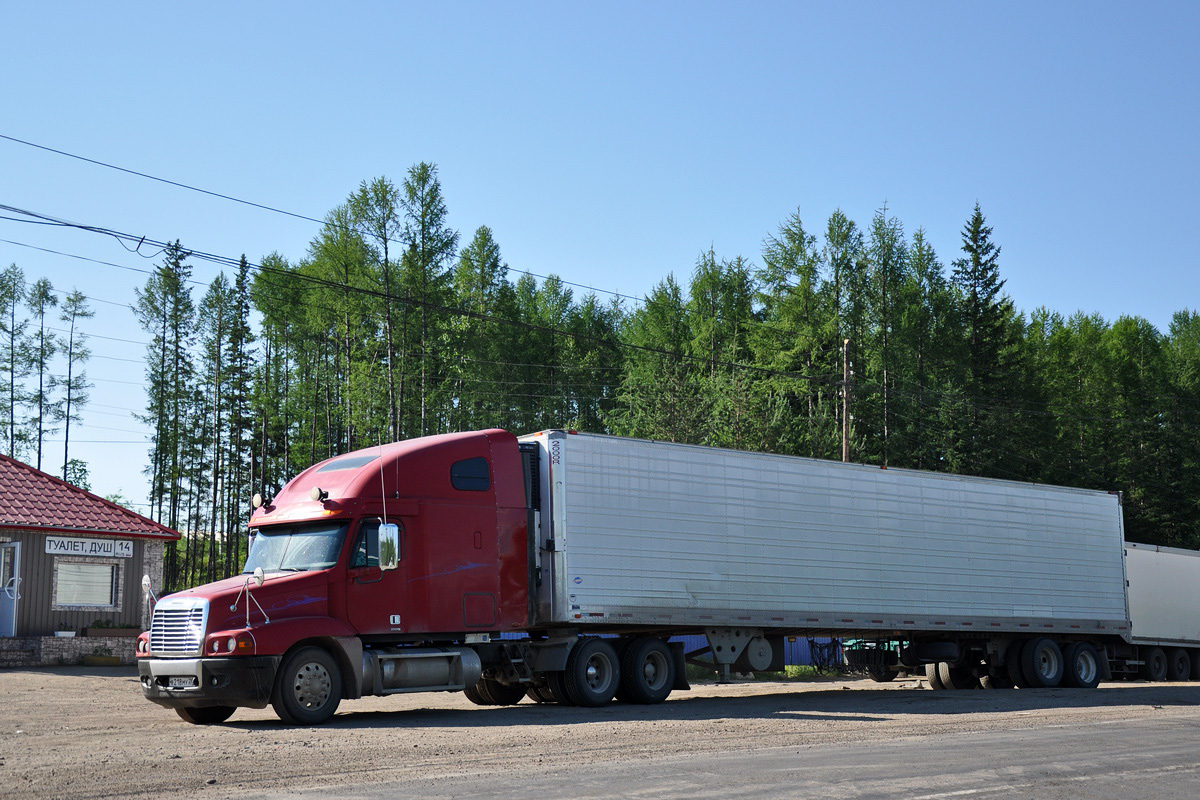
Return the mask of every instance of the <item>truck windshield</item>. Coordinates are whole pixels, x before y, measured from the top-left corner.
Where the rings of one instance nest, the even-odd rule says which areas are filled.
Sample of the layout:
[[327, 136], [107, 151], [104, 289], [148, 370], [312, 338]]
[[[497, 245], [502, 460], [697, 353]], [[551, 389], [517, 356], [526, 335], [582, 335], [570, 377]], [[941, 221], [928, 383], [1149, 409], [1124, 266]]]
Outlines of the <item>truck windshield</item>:
[[259, 527], [253, 540], [243, 573], [251, 573], [260, 566], [265, 572], [322, 570], [334, 566], [338, 560], [348, 523], [317, 522], [285, 525], [274, 525]]

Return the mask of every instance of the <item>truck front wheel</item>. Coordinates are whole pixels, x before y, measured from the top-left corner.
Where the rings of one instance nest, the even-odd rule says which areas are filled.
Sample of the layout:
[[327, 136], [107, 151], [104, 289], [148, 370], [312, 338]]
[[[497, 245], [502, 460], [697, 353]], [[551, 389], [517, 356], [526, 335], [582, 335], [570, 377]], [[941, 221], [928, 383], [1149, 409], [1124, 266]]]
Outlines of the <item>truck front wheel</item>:
[[191, 724], [200, 725], [218, 724], [227, 720], [235, 712], [235, 707], [229, 706], [208, 706], [190, 708], [184, 707], [175, 709], [178, 716], [185, 721]]
[[333, 716], [340, 703], [342, 693], [340, 670], [331, 655], [323, 649], [309, 646], [300, 649], [285, 658], [277, 674], [271, 702], [276, 713], [285, 722], [298, 725], [316, 725], [324, 722]]

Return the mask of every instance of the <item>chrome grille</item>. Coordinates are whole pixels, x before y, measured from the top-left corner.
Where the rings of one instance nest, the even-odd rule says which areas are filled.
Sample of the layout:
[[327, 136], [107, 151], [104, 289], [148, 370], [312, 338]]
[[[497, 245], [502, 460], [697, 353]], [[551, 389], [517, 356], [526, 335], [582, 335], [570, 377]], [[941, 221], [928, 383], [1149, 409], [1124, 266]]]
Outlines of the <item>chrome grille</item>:
[[177, 600], [166, 598], [158, 604], [154, 611], [150, 634], [150, 650], [155, 655], [201, 655], [209, 607], [207, 600]]

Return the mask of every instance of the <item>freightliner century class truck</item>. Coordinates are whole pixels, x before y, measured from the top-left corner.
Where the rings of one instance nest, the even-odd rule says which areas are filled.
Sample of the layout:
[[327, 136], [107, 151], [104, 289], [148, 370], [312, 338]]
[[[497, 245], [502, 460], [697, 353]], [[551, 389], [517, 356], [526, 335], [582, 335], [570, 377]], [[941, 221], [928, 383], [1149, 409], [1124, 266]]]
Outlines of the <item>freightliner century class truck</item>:
[[[924, 669], [933, 688], [1093, 686], [1110, 677], [1187, 678], [1200, 671], [1200, 632], [1193, 612], [1200, 600], [1200, 557], [1124, 543], [1119, 494], [558, 431], [518, 437], [499, 429], [420, 438], [347, 453], [305, 469], [271, 499], [256, 498], [244, 575], [162, 597], [136, 646], [143, 695], [195, 724], [221, 723], [239, 707], [271, 707], [288, 723], [307, 725], [328, 721], [343, 700], [403, 692], [462, 691], [477, 704], [512, 704], [523, 700], [599, 707], [613, 700], [655, 704], [687, 685], [682, 647], [671, 636], [707, 635], [707, 664], [723, 672], [781, 670], [786, 637], [824, 635], [849, 638], [847, 660], [879, 680]], [[1141, 629], [1135, 598], [1154, 622]]]

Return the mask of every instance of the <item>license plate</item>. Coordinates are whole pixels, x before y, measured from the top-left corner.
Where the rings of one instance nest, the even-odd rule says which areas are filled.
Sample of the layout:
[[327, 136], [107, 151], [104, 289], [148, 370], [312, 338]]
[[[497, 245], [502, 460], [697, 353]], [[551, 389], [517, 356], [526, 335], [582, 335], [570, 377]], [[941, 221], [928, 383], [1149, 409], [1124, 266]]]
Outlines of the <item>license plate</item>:
[[171, 676], [168, 680], [168, 686], [171, 688], [193, 688], [196, 684], [196, 678], [191, 676]]

